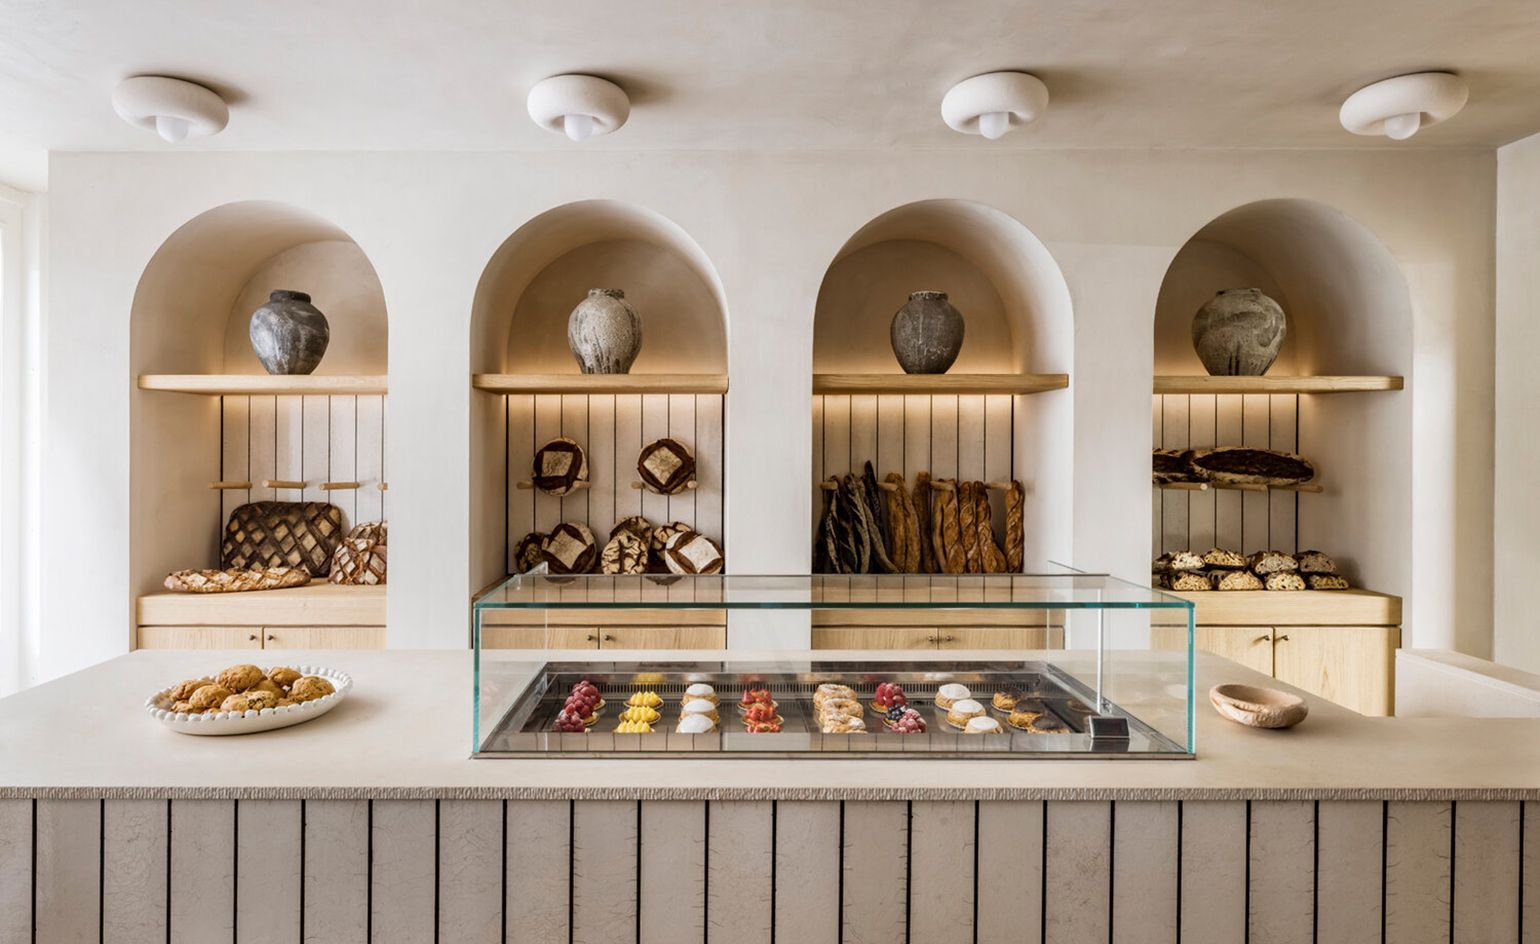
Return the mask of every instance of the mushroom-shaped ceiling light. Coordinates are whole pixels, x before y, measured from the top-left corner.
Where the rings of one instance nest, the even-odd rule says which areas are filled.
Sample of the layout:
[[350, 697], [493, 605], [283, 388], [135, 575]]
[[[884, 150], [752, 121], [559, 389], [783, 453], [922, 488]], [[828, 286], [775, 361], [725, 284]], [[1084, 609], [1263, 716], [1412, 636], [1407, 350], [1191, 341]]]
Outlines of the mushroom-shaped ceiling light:
[[227, 105], [217, 93], [201, 85], [178, 78], [146, 75], [128, 78], [118, 85], [112, 95], [113, 106], [118, 115], [131, 124], [155, 132], [168, 142], [176, 143], [191, 137], [202, 137], [216, 134], [228, 126], [229, 114]]
[[536, 123], [553, 132], [564, 133], [573, 141], [580, 142], [592, 137], [611, 133], [621, 127], [629, 117], [630, 103], [626, 92], [615, 83], [591, 75], [566, 74], [549, 77], [539, 82], [529, 92], [527, 105], [530, 116]]
[[1045, 112], [1049, 99], [1047, 87], [1035, 76], [1020, 72], [993, 72], [972, 77], [956, 84], [945, 95], [942, 102], [942, 117], [953, 130], [967, 134], [979, 134], [990, 140], [997, 140], [1014, 127], [1031, 123]]
[[1345, 129], [1357, 135], [1384, 135], [1396, 141], [1408, 139], [1420, 129], [1443, 121], [1453, 116], [1465, 105], [1469, 94], [1466, 84], [1459, 76], [1445, 72], [1423, 72], [1389, 78], [1364, 87], [1348, 97], [1341, 108], [1338, 118]]

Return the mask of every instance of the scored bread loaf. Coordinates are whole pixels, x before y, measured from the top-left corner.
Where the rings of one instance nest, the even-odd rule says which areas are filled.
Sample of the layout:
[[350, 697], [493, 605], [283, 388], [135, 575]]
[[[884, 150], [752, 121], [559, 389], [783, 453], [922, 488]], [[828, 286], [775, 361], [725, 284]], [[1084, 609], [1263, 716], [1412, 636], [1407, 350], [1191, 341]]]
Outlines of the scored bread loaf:
[[1169, 553], [1168, 567], [1172, 571], [1198, 571], [1203, 569], [1205, 565], [1202, 557], [1191, 551], [1184, 550]]
[[916, 529], [920, 555], [918, 573], [940, 573], [940, 568], [937, 562], [933, 525], [932, 497], [934, 492], [931, 486], [931, 478], [928, 472], [920, 471], [917, 475], [912, 497], [916, 520]]
[[645, 574], [649, 550], [648, 543], [629, 530], [618, 530], [605, 545], [600, 556], [600, 572], [604, 574], [617, 575]]
[[1155, 449], [1153, 455], [1153, 483], [1160, 484], [1193, 481], [1197, 479], [1188, 462], [1190, 454], [1187, 450], [1167, 449]]
[[1334, 560], [1323, 552], [1316, 550], [1305, 550], [1298, 555], [1299, 571], [1304, 574], [1336, 575], [1337, 571], [1337, 566]]
[[1007, 567], [1005, 555], [995, 540], [992, 525], [992, 511], [988, 490], [981, 482], [975, 489], [975, 498], [977, 505], [976, 517], [978, 529], [978, 541], [981, 569], [983, 573], [992, 574], [1005, 573]]
[[977, 507], [974, 489], [974, 483], [965, 481], [958, 486], [957, 494], [960, 536], [964, 560], [964, 573], [981, 573], [981, 566], [978, 546], [977, 515]]
[[1226, 569], [1243, 569], [1247, 567], [1247, 558], [1239, 552], [1225, 548], [1215, 547], [1202, 556], [1203, 563], [1206, 567]]
[[1171, 590], [1182, 592], [1204, 591], [1210, 589], [1211, 584], [1206, 574], [1196, 571], [1174, 571], [1169, 574], [1167, 585]]
[[919, 547], [914, 507], [902, 475], [898, 473], [888, 473], [885, 477], [885, 482], [895, 487], [885, 492], [885, 500], [890, 524], [891, 538], [889, 557], [901, 573], [919, 573]]
[[1265, 589], [1271, 591], [1296, 591], [1305, 590], [1307, 585], [1304, 579], [1296, 573], [1285, 571], [1269, 573], [1264, 580]]
[[1024, 528], [1025, 493], [1023, 484], [1018, 480], [1012, 480], [1006, 495], [1006, 523], [1005, 554], [1007, 571], [1011, 573], [1022, 573], [1024, 569], [1024, 553], [1025, 549]]
[[696, 475], [696, 459], [688, 447], [673, 438], [662, 438], [649, 444], [642, 449], [638, 459], [637, 472], [645, 488], [657, 494], [672, 495], [685, 490]]
[[561, 436], [543, 445], [536, 453], [533, 459], [531, 480], [535, 488], [546, 494], [557, 496], [566, 496], [590, 478], [585, 451], [574, 440]]
[[1295, 454], [1257, 448], [1234, 446], [1218, 446], [1210, 448], [1192, 450], [1187, 457], [1187, 462], [1198, 478], [1224, 483], [1237, 484], [1285, 485], [1307, 482], [1315, 477], [1315, 469], [1309, 461]]
[[1249, 568], [1258, 575], [1264, 577], [1277, 573], [1290, 573], [1298, 570], [1298, 561], [1291, 555], [1275, 550], [1255, 552], [1248, 559]]
[[694, 531], [686, 531], [673, 535], [664, 550], [664, 560], [671, 571], [678, 574], [713, 574], [722, 572], [724, 559], [720, 545], [706, 536]]
[[170, 573], [163, 584], [169, 590], [181, 592], [208, 593], [257, 591], [302, 586], [310, 582], [311, 575], [302, 567], [276, 567], [265, 569], [186, 570]]
[[865, 476], [852, 478], [851, 486], [855, 502], [856, 519], [860, 528], [864, 531], [869, 549], [869, 565], [867, 570], [861, 572], [878, 573], [897, 573], [897, 569], [888, 556], [881, 528], [872, 512], [874, 498], [868, 494]]
[[940, 484], [946, 484], [953, 487], [934, 489], [935, 495], [933, 528], [934, 548], [940, 573], [960, 574], [965, 572], [966, 563], [961, 542], [957, 485], [956, 480], [942, 480]]
[[543, 550], [549, 539], [547, 535], [539, 532], [530, 532], [523, 537], [516, 546], [514, 554], [514, 565], [518, 573], [528, 573], [543, 562]]
[[337, 547], [334, 553], [329, 575], [329, 582], [340, 585], [382, 585], [386, 583], [388, 562], [387, 529], [384, 522], [372, 522], [355, 526]]
[[653, 525], [645, 516], [635, 515], [620, 519], [610, 530], [609, 536], [612, 540], [617, 534], [623, 531], [629, 532], [642, 540], [646, 544], [650, 546], [651, 536]]
[[575, 522], [563, 522], [554, 529], [542, 550], [542, 559], [552, 574], [586, 574], [593, 570], [598, 553], [594, 535], [585, 525]]
[[1264, 582], [1258, 577], [1246, 569], [1238, 570], [1214, 570], [1209, 575], [1212, 589], [1218, 591], [1252, 591], [1264, 589]]

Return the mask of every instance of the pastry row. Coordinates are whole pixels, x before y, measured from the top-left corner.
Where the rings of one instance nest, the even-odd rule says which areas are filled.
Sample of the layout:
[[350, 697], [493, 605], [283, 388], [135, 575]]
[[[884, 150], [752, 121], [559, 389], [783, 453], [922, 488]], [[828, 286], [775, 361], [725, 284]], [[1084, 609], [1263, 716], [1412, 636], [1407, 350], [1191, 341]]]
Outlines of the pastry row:
[[613, 575], [628, 574], [712, 574], [721, 572], [725, 563], [721, 544], [681, 522], [656, 525], [639, 515], [625, 518], [615, 524], [602, 548], [591, 530], [579, 522], [562, 522], [549, 533], [531, 532], [521, 539], [515, 550], [516, 567], [520, 573], [545, 573], [563, 575], [598, 573]]
[[1349, 582], [1337, 573], [1336, 561], [1321, 551], [1309, 550], [1293, 555], [1274, 550], [1256, 552], [1248, 557], [1234, 550], [1216, 547], [1202, 554], [1191, 551], [1180, 551], [1163, 554], [1152, 563], [1152, 586], [1179, 591], [1236, 591], [1259, 590], [1281, 591], [1349, 589]]

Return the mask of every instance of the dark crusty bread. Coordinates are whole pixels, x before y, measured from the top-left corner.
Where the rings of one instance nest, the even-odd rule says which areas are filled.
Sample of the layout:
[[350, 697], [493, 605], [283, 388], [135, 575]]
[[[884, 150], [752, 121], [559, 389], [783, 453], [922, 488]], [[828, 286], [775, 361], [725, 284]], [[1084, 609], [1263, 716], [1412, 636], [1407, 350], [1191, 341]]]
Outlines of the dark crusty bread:
[[1309, 461], [1298, 455], [1270, 450], [1235, 446], [1220, 446], [1193, 450], [1188, 457], [1189, 466], [1199, 478], [1231, 484], [1288, 485], [1306, 482], [1315, 477], [1315, 469]]
[[548, 541], [542, 550], [542, 559], [553, 574], [586, 574], [593, 570], [598, 554], [594, 535], [586, 526], [575, 522], [563, 522], [552, 531]]
[[664, 558], [670, 570], [679, 574], [713, 574], [722, 572], [724, 560], [721, 548], [715, 541], [697, 532], [687, 531], [673, 535], [664, 551]]
[[1012, 480], [1006, 495], [1006, 523], [1005, 554], [1007, 571], [1011, 573], [1022, 573], [1024, 568], [1024, 510], [1025, 506], [1024, 485], [1018, 480]]
[[545, 444], [535, 454], [532, 465], [532, 481], [535, 488], [547, 494], [558, 496], [567, 495], [578, 487], [579, 483], [589, 481], [589, 472], [585, 452], [576, 442], [568, 438], [560, 437]]
[[543, 556], [542, 552], [549, 539], [547, 535], [539, 532], [532, 532], [525, 535], [516, 546], [514, 554], [514, 565], [518, 573], [527, 573], [543, 561]]
[[929, 473], [922, 471], [917, 474], [912, 498], [916, 519], [916, 528], [920, 556], [918, 573], [936, 573], [941, 572], [937, 562], [933, 524], [931, 477]]
[[688, 447], [673, 438], [662, 438], [646, 445], [641, 451], [638, 458], [637, 471], [645, 488], [657, 494], [672, 495], [683, 491], [696, 476], [696, 459]]
[[609, 533], [609, 537], [613, 539], [617, 534], [623, 531], [629, 532], [641, 539], [645, 543], [650, 545], [651, 533], [653, 529], [652, 523], [642, 515], [634, 515], [622, 519], [616, 522]]
[[600, 556], [600, 573], [613, 575], [645, 573], [649, 550], [647, 542], [630, 531], [621, 530], [616, 532], [603, 549]]
[[1187, 450], [1167, 449], [1155, 449], [1153, 455], [1153, 482], [1157, 484], [1196, 481], [1197, 477], [1191, 468], [1188, 461], [1190, 454]]

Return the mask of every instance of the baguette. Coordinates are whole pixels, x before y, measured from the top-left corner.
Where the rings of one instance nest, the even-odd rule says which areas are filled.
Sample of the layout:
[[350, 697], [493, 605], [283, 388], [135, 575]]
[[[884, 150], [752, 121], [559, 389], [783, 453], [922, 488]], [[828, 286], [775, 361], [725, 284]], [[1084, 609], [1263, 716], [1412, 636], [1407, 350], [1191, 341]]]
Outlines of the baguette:
[[974, 574], [982, 572], [978, 543], [977, 518], [977, 505], [975, 495], [976, 484], [972, 482], [961, 482], [956, 493], [959, 511], [959, 526], [964, 562], [964, 572]]
[[893, 539], [889, 556], [903, 573], [919, 573], [920, 562], [915, 510], [903, 477], [897, 473], [889, 473], [885, 478], [886, 482], [896, 487], [886, 493], [886, 502]]
[[202, 593], [247, 592], [302, 586], [311, 582], [310, 573], [301, 567], [276, 567], [264, 569], [186, 570], [171, 573], [165, 579], [164, 586], [171, 591]]
[[919, 548], [919, 573], [936, 573], [940, 572], [935, 551], [935, 544], [933, 535], [932, 494], [930, 473], [922, 471], [917, 474], [913, 495], [913, 506], [916, 517], [916, 530]]
[[1006, 527], [1005, 554], [1007, 571], [1011, 573], [1022, 573], [1024, 569], [1024, 507], [1025, 503], [1024, 486], [1019, 480], [1012, 480], [1006, 495]]
[[992, 508], [990, 503], [988, 489], [980, 485], [974, 489], [977, 504], [978, 540], [982, 573], [994, 574], [1005, 573], [1007, 565], [1005, 555], [995, 540], [992, 525]]
[[853, 481], [852, 485], [856, 498], [856, 511], [860, 527], [866, 532], [869, 549], [869, 566], [863, 573], [896, 573], [897, 569], [888, 556], [879, 523], [873, 518], [871, 500], [868, 496], [864, 476]]
[[954, 488], [937, 490], [933, 528], [935, 549], [940, 572], [950, 574], [965, 573], [966, 562], [961, 542], [959, 506], [957, 484], [954, 479], [948, 481]]

